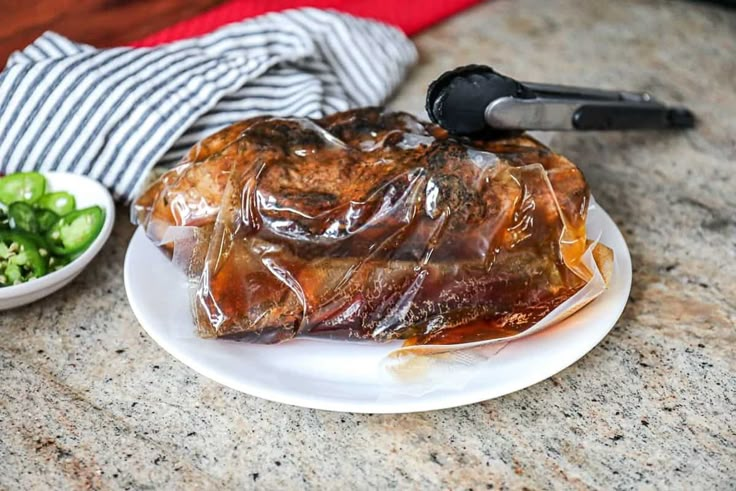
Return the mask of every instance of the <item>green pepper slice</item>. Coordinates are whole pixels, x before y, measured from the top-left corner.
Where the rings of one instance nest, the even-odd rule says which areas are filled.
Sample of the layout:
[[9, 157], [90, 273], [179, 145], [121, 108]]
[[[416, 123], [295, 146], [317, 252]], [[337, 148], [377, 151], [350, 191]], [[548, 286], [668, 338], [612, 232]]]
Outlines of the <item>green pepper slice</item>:
[[72, 256], [56, 256], [54, 255], [49, 257], [49, 271], [53, 272], [61, 269], [73, 261]]
[[39, 209], [35, 210], [35, 214], [40, 232], [46, 232], [61, 218], [57, 214], [50, 210], [46, 209]]
[[1, 208], [0, 209], [0, 230], [7, 230], [10, 228], [9, 225], [9, 218], [7, 215], [6, 211]]
[[40, 197], [36, 204], [37, 207], [51, 211], [60, 216], [63, 216], [75, 210], [76, 204], [74, 196], [67, 192], [55, 192], [46, 194]]
[[33, 234], [37, 234], [39, 231], [39, 224], [35, 212], [31, 206], [24, 202], [15, 202], [9, 206], [8, 211], [10, 229], [23, 231]]
[[45, 275], [48, 269], [46, 259], [30, 237], [20, 232], [10, 231], [0, 231], [0, 287], [18, 284]]
[[8, 206], [16, 202], [20, 202], [33, 203], [43, 196], [46, 188], [46, 180], [44, 176], [36, 172], [19, 172], [0, 178], [0, 201]]
[[60, 218], [49, 230], [46, 235], [47, 241], [52, 252], [57, 255], [70, 255], [85, 250], [94, 240], [100, 232], [104, 223], [104, 211], [98, 206], [94, 206], [76, 211]]

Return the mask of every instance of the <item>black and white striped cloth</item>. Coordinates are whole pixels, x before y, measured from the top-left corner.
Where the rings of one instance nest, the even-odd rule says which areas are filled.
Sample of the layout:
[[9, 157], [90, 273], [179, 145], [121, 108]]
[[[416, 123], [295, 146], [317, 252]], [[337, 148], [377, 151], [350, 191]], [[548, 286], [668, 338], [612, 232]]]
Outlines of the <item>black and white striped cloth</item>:
[[22, 51], [12, 54], [0, 78], [0, 172], [9, 173], [20, 170], [60, 170], [90, 175], [111, 189], [116, 198], [126, 201], [135, 196], [153, 165], [175, 163], [193, 143], [222, 127], [239, 120], [262, 114], [314, 117], [359, 106], [381, 104], [397, 86], [417, 57], [413, 44], [400, 31], [387, 25], [330, 11], [311, 9], [299, 9], [269, 14], [223, 27], [207, 35], [152, 48], [122, 48], [99, 49], [47, 32]]

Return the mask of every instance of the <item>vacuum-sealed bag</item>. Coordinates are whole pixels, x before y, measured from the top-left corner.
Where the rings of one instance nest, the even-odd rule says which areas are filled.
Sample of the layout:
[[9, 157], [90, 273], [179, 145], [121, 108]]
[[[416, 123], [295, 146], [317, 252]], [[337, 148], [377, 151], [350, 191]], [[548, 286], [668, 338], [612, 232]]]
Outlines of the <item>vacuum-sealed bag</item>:
[[481, 141], [453, 138], [436, 125], [420, 122], [409, 114], [366, 108], [332, 115], [320, 120], [260, 117], [233, 125], [195, 145], [183, 163], [162, 176], [134, 204], [134, 217], [150, 238], [186, 270], [192, 284], [192, 310], [199, 335], [271, 344], [303, 335], [339, 339], [405, 340], [405, 353], [434, 353], [517, 337], [576, 310], [602, 292], [612, 257], [606, 246], [591, 243], [586, 236], [585, 223], [590, 194], [580, 169], [527, 135], [512, 135]]

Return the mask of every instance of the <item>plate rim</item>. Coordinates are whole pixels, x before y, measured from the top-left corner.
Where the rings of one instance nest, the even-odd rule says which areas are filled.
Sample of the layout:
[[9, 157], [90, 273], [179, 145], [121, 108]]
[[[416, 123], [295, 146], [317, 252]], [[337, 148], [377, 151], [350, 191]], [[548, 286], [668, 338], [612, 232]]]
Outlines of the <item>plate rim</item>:
[[[236, 379], [233, 375], [222, 372], [199, 359], [186, 355], [177, 347], [176, 338], [168, 338], [155, 329], [149, 328], [148, 323], [154, 323], [131, 298], [131, 247], [136, 240], [147, 240], [142, 229], [138, 227], [131, 238], [127, 248], [124, 262], [124, 284], [128, 301], [138, 322], [143, 329], [161, 348], [186, 366], [198, 373], [222, 385], [244, 393], [274, 402], [300, 407], [330, 411], [375, 414], [398, 414], [418, 412], [434, 411], [468, 405], [501, 397], [535, 385], [565, 370], [588, 354], [608, 335], [618, 322], [628, 302], [632, 284], [632, 266], [629, 248], [619, 228], [610, 216], [600, 205], [596, 204], [597, 212], [602, 214], [602, 219], [608, 222], [605, 226], [623, 246], [621, 250], [615, 250], [614, 259], [617, 263], [614, 272], [620, 274], [625, 282], [621, 296], [624, 300], [616, 304], [616, 311], [609, 326], [597, 336], [589, 338], [585, 345], [567, 359], [550, 370], [534, 372], [543, 374], [527, 377], [515, 378], [513, 384], [505, 384], [499, 389], [498, 385], [481, 386], [473, 390], [461, 390], [449, 394], [443, 398], [432, 398], [426, 399], [422, 396], [408, 398], [397, 407], [396, 402], [376, 400], [370, 402], [314, 397], [299, 393], [295, 394]], [[586, 310], [587, 306], [571, 316], [573, 318]], [[545, 333], [549, 329], [544, 329], [530, 337]], [[514, 343], [519, 343], [529, 338], [521, 338]], [[510, 389], [505, 385], [512, 385]]]

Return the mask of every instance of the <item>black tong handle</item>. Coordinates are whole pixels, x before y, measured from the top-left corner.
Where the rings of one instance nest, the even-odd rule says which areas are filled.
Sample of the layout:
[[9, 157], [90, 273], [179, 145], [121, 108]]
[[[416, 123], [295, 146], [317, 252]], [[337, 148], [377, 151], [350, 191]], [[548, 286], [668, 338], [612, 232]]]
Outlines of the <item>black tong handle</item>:
[[685, 108], [672, 108], [656, 105], [646, 106], [631, 104], [612, 104], [601, 103], [597, 104], [586, 104], [580, 107], [573, 113], [572, 124], [575, 130], [619, 130], [692, 128], [695, 122], [693, 113]]
[[431, 120], [454, 134], [481, 136], [489, 131], [512, 130], [606, 130], [691, 128], [695, 125], [695, 117], [688, 109], [667, 107], [646, 93], [594, 89], [590, 88], [525, 82], [519, 82], [496, 72], [491, 67], [480, 65], [469, 65], [446, 72], [431, 84], [428, 90], [426, 108]]

